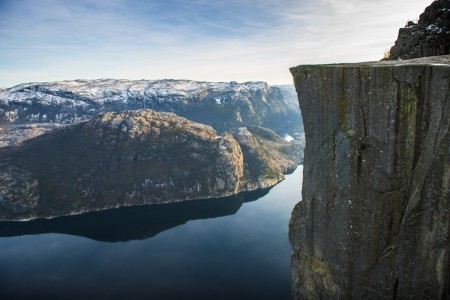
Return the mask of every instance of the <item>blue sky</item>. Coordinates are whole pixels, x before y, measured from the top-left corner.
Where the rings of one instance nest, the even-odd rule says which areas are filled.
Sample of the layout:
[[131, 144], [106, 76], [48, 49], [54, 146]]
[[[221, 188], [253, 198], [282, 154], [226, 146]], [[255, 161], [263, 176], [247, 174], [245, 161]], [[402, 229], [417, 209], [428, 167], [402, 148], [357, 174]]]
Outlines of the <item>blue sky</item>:
[[415, 20], [432, 1], [415, 0], [220, 0], [55, 0], [0, 0], [0, 87], [7, 87], [24, 82], [103, 78], [146, 79], [172, 78], [211, 81], [240, 81], [262, 80], [273, 84], [292, 83], [288, 68], [300, 64], [365, 61], [381, 59], [385, 50], [390, 48], [396, 39], [399, 27], [403, 27], [408, 20]]

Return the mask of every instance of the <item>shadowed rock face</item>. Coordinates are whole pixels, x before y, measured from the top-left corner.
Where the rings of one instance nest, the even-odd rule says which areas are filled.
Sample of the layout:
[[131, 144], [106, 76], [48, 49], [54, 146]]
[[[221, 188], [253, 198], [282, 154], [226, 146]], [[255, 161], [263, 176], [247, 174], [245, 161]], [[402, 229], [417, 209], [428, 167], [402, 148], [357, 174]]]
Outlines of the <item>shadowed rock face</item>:
[[293, 249], [292, 261], [293, 293], [295, 299], [447, 299], [450, 294], [450, 110], [450, 55], [403, 61], [392, 61], [356, 64], [300, 66], [291, 69], [303, 115], [306, 139], [302, 200], [294, 209], [290, 223], [290, 239]]
[[[212, 127], [193, 122], [172, 113], [163, 113], [150, 110], [137, 110], [122, 112], [101, 113], [87, 122], [55, 130], [15, 146], [0, 149], [0, 219], [6, 220], [67, 215], [116, 207], [152, 203], [164, 203], [232, 195], [240, 192], [272, 186], [284, 178], [282, 172], [294, 168], [298, 162], [290, 158], [297, 156], [297, 145], [285, 141], [269, 130], [257, 127], [236, 130], [244, 132], [249, 143], [243, 151], [234, 136], [239, 137], [238, 132], [218, 134]], [[268, 150], [273, 144], [279, 148]]]
[[404, 28], [399, 29], [398, 39], [390, 50], [390, 55], [389, 59], [409, 59], [423, 57], [427, 56], [446, 55], [450, 54], [450, 0], [437, 0], [427, 7], [420, 17], [417, 23], [409, 21]]

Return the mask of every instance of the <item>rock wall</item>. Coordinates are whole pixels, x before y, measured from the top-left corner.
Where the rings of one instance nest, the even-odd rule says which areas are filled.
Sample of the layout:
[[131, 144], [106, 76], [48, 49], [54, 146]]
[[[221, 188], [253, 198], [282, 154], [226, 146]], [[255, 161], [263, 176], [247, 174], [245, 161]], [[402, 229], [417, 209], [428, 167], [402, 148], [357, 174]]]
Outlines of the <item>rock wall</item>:
[[389, 61], [357, 64], [313, 65], [299, 66], [291, 69], [303, 115], [306, 139], [302, 200], [293, 210], [289, 235], [293, 250], [292, 259], [292, 283], [294, 299], [448, 299], [450, 294], [450, 104], [450, 55], [403, 61]]
[[404, 28], [399, 29], [398, 39], [390, 50], [390, 55], [389, 59], [409, 59], [427, 56], [444, 55], [450, 54], [450, 0], [437, 0], [427, 7], [420, 17], [417, 23], [409, 21]]

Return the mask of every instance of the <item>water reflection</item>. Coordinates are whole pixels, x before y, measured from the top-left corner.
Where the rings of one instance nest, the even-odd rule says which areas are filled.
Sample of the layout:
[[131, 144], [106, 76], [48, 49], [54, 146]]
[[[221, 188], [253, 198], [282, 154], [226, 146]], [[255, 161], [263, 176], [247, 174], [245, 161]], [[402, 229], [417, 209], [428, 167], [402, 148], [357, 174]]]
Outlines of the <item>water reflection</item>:
[[122, 208], [73, 216], [61, 217], [50, 219], [40, 219], [26, 222], [20, 221], [14, 221], [0, 222], [0, 237], [8, 237], [24, 235], [48, 233], [60, 233], [81, 236], [100, 241], [113, 242], [146, 239], [154, 236], [159, 233], [192, 220], [213, 218], [235, 214], [241, 207], [243, 203], [253, 201], [266, 195], [270, 189], [243, 193], [235, 196], [221, 198], [200, 200], [160, 205], [152, 205]]
[[[161, 206], [136, 207], [70, 217], [29, 222], [0, 222], [0, 235], [13, 237], [0, 237], [0, 299], [156, 299], [161, 300], [184, 299], [212, 299], [216, 300], [237, 299], [291, 299], [290, 290], [291, 249], [288, 239], [288, 223], [292, 208], [300, 199], [302, 176], [301, 166], [295, 172], [268, 192], [247, 194], [231, 198], [206, 200]], [[104, 241], [128, 241], [113, 243]], [[250, 203], [242, 203], [258, 199]]]

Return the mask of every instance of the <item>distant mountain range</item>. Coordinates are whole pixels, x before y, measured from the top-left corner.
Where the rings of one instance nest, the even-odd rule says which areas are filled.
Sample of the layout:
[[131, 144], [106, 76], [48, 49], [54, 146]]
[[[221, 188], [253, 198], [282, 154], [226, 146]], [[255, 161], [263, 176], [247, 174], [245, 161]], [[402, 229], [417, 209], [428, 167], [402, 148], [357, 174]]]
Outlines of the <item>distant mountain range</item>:
[[35, 83], [25, 83], [6, 89], [0, 90], [0, 124], [49, 123], [59, 123], [70, 124], [88, 120], [98, 113], [104, 111], [118, 111], [150, 108], [157, 111], [172, 112], [196, 122], [212, 126], [216, 130], [221, 131], [236, 127], [255, 125], [269, 128], [280, 134], [288, 134], [292, 135], [303, 130], [301, 116], [295, 92], [293, 86], [271, 86], [263, 82], [247, 82], [243, 83], [231, 82], [201, 82], [186, 80], [130, 80], [99, 79], [95, 80], [77, 80]]

